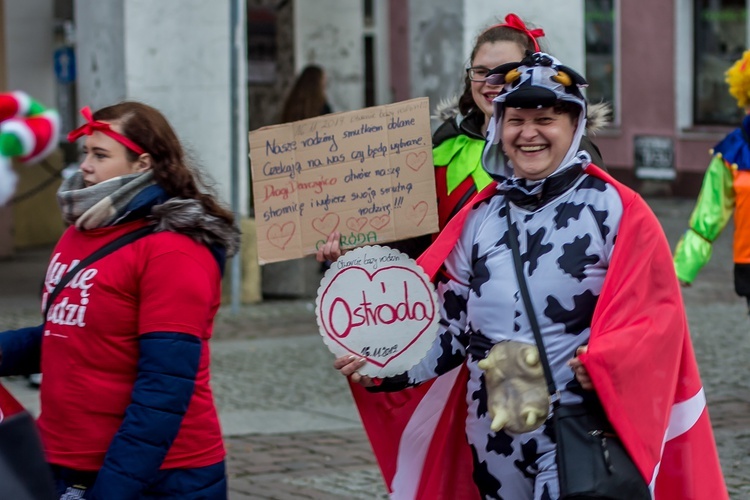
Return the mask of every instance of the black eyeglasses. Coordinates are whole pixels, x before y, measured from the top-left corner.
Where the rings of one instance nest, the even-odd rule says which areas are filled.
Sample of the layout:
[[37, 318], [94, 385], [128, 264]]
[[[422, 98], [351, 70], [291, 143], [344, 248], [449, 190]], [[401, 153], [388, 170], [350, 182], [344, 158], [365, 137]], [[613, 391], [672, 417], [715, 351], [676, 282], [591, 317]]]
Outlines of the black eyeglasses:
[[490, 70], [488, 68], [481, 66], [475, 67], [470, 67], [466, 69], [468, 76], [471, 81], [478, 82], [482, 82], [486, 81], [488, 74]]
[[466, 69], [469, 79], [474, 82], [485, 82], [491, 85], [503, 85], [505, 74], [495, 74], [489, 75], [490, 69], [480, 66], [476, 67], [471, 67]]

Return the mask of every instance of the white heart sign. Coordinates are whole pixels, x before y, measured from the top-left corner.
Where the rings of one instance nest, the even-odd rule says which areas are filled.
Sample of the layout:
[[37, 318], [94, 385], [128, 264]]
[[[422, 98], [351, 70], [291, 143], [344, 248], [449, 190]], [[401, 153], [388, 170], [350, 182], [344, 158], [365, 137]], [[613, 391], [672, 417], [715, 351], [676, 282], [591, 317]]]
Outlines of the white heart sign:
[[316, 302], [316, 314], [320, 332], [327, 346], [337, 357], [349, 354], [365, 358], [368, 362], [358, 372], [373, 377], [385, 377], [400, 374], [417, 364], [425, 355], [436, 338], [439, 316], [434, 287], [422, 269], [405, 254], [385, 246], [366, 246], [352, 250], [334, 262], [321, 281]]

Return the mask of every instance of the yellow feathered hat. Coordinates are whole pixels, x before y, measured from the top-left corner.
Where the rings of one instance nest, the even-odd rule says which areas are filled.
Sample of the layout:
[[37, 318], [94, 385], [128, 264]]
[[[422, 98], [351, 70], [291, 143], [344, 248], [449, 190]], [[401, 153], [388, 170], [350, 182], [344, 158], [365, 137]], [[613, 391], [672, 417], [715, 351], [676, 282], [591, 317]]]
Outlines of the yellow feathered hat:
[[742, 108], [747, 108], [750, 104], [750, 50], [746, 50], [740, 59], [735, 62], [726, 72], [726, 82], [729, 86], [729, 92], [737, 101], [738, 106]]

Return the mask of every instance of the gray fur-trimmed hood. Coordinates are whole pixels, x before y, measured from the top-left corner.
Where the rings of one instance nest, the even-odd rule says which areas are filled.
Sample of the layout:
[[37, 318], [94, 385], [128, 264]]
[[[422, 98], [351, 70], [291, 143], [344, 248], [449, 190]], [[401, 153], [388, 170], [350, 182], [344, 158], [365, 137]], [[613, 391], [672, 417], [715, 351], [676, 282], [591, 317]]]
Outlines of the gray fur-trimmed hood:
[[240, 231], [235, 224], [229, 224], [225, 221], [215, 216], [206, 213], [200, 201], [193, 199], [173, 198], [152, 208], [152, 215], [156, 223], [156, 232], [169, 231], [184, 234], [210, 247], [217, 245], [224, 247], [228, 257], [237, 253], [240, 245]]
[[436, 106], [434, 113], [431, 117], [433, 119], [438, 119], [441, 121], [447, 121], [458, 116], [460, 113], [458, 108], [459, 102], [459, 95], [455, 95], [449, 98], [441, 99]]
[[[586, 130], [587, 134], [594, 134], [610, 124], [612, 113], [612, 107], [610, 103], [603, 102], [587, 104], [587, 116]], [[435, 109], [434, 113], [431, 118], [446, 122], [457, 117], [459, 124], [461, 115], [458, 108], [459, 97], [455, 94], [453, 97], [440, 100]]]

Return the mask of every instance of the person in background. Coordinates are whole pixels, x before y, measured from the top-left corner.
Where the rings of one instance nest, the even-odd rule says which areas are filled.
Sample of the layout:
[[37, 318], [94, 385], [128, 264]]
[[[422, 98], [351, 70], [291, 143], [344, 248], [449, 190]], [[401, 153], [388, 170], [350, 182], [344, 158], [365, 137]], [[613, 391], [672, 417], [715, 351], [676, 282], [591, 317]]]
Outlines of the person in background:
[[[506, 63], [520, 61], [526, 53], [532, 53], [540, 50], [538, 39], [544, 36], [543, 28], [529, 28], [516, 14], [511, 13], [505, 16], [504, 22], [487, 27], [476, 39], [465, 70], [463, 92], [458, 99], [444, 101], [437, 107], [437, 115], [443, 122], [432, 136], [438, 215], [438, 226], [441, 231], [450, 219], [492, 180], [482, 166], [481, 160], [488, 125], [492, 116], [493, 100], [499, 93], [500, 87], [487, 82], [487, 75], [491, 69]], [[434, 235], [427, 235], [386, 244], [416, 259], [432, 242]], [[589, 131], [595, 131], [606, 123], [610, 110], [609, 105], [597, 104], [590, 106], [587, 124]], [[596, 164], [604, 167], [598, 148], [584, 135], [583, 146], [591, 155]], [[338, 246], [339, 233], [332, 233], [326, 242], [327, 247], [318, 253], [318, 259], [334, 245]]]
[[[225, 258], [238, 250], [240, 236], [231, 211], [221, 206], [186, 159], [180, 141], [164, 116], [155, 108], [136, 102], [124, 102], [92, 112], [87, 107], [82, 110], [86, 123], [68, 135], [71, 142], [84, 136], [83, 156], [79, 171], [64, 181], [58, 192], [58, 201], [68, 227], [53, 250], [46, 277], [44, 299], [47, 310], [43, 325], [0, 333], [0, 376], [41, 371], [44, 377], [40, 392], [42, 410], [37, 423], [59, 493], [65, 498], [108, 499], [154, 498], [223, 500], [227, 497], [223, 440], [210, 385], [209, 345], [215, 315], [221, 303], [221, 279]], [[84, 267], [46, 304], [60, 282], [76, 264], [110, 242], [148, 226], [151, 232]]]
[[281, 124], [315, 117], [331, 113], [332, 109], [326, 98], [326, 75], [323, 69], [317, 65], [309, 65], [304, 68], [295, 81], [284, 102], [280, 118]]
[[[483, 157], [485, 168], [495, 180], [449, 222], [449, 226], [417, 262], [431, 275], [437, 274], [437, 292], [441, 318], [438, 337], [425, 358], [402, 375], [375, 380], [356, 372], [368, 361], [357, 356], [339, 356], [333, 365], [343, 375], [375, 392], [400, 391], [461, 369], [469, 372], [467, 378], [452, 387], [462, 393], [465, 405], [435, 406], [459, 414], [471, 451], [474, 472], [464, 480], [472, 481], [480, 498], [553, 499], [560, 498], [554, 431], [545, 411], [530, 429], [513, 431], [492, 420], [487, 393], [504, 387], [492, 386], [481, 365], [493, 347], [507, 343], [536, 347], [531, 313], [538, 324], [561, 405], [584, 404], [603, 408], [644, 477], [643, 489], [651, 483], [664, 498], [727, 498], [677, 282], [673, 272], [653, 273], [653, 269], [671, 263], [671, 254], [661, 226], [642, 198], [595, 166], [581, 144], [585, 128], [587, 104], [580, 90], [586, 79], [545, 53], [534, 53], [519, 62], [495, 67], [487, 76], [500, 85]], [[694, 416], [677, 441], [669, 420], [675, 408], [696, 397]], [[527, 408], [521, 399], [505, 409], [506, 413], [523, 415]], [[518, 240], [521, 279], [517, 278], [511, 241]], [[527, 283], [533, 310], [525, 305], [519, 279]], [[698, 452], [702, 461], [686, 468]], [[508, 371], [514, 360], [497, 368]]]
[[[280, 118], [281, 124], [315, 117], [331, 113], [332, 109], [327, 99], [326, 92], [327, 78], [324, 69], [317, 65], [312, 64], [305, 67], [294, 82], [284, 101]], [[320, 273], [326, 272], [330, 265], [330, 261], [320, 261]]]
[[674, 256], [674, 264], [677, 275], [683, 286], [689, 286], [695, 279], [702, 268], [711, 258], [713, 244], [734, 214], [734, 280], [735, 292], [746, 300], [750, 315], [750, 113], [750, 51], [746, 51], [725, 73], [731, 95], [737, 100], [738, 107], [745, 109], [745, 116], [739, 127], [730, 133], [711, 150], [711, 159], [704, 177], [698, 200], [689, 220], [689, 227], [676, 245]]
[[[469, 59], [470, 63], [466, 71], [463, 93], [458, 100], [457, 107], [449, 103], [438, 108], [439, 116], [444, 120], [433, 136], [433, 152], [435, 167], [438, 204], [439, 226], [441, 230], [454, 215], [480, 191], [491, 182], [491, 178], [482, 167], [481, 159], [488, 127], [493, 113], [493, 101], [500, 91], [500, 87], [486, 80], [490, 70], [503, 64], [520, 61], [526, 53], [538, 52], [540, 48], [538, 38], [545, 36], [542, 28], [530, 29], [516, 14], [506, 15], [504, 23], [494, 25], [482, 32], [477, 39]], [[595, 131], [606, 123], [609, 112], [609, 106], [597, 104], [589, 107], [587, 119], [587, 131]], [[598, 148], [584, 135], [583, 147], [591, 156], [594, 163], [602, 167], [603, 163]]]

